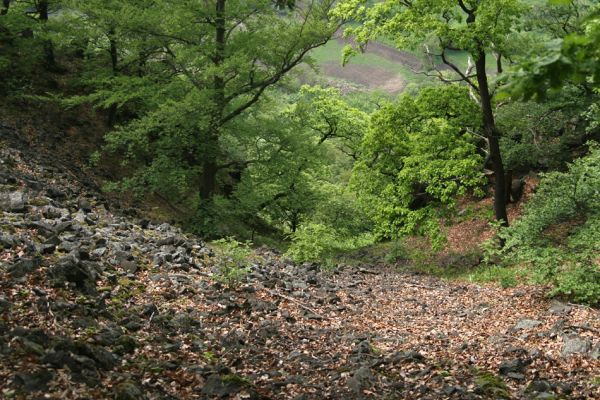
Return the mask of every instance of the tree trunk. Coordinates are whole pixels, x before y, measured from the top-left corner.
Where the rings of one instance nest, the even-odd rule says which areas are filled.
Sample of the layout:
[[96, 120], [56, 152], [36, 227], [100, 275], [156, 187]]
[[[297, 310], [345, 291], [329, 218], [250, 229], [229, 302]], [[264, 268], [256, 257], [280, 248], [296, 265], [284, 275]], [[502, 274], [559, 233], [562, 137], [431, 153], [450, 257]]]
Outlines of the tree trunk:
[[10, 6], [10, 0], [3, 0], [2, 4], [3, 6], [1, 10], [0, 11], [0, 15], [5, 15], [8, 13]]
[[499, 143], [499, 133], [496, 127], [494, 117], [486, 70], [486, 53], [481, 47], [476, 56], [476, 72], [483, 119], [484, 131], [489, 143], [489, 153], [495, 178], [494, 181], [494, 210], [496, 220], [501, 221], [503, 226], [508, 226], [508, 220], [506, 208], [506, 199], [507, 195], [506, 186], [506, 178]]
[[[56, 63], [55, 59], [54, 50], [52, 42], [48, 39], [49, 40], [45, 40], [43, 45], [44, 51], [45, 61], [47, 66], [52, 69], [56, 68]], [[49, 5], [47, 0], [41, 0], [38, 4], [38, 13], [40, 21], [44, 24], [46, 24], [49, 18]]]
[[[110, 48], [109, 50], [111, 62], [111, 69], [113, 77], [116, 77], [118, 73], [118, 53], [117, 42], [115, 36], [115, 27], [110, 27], [108, 34]], [[117, 104], [111, 104], [110, 108], [109, 106], [108, 124], [111, 128], [116, 122], [117, 114]]]
[[219, 69], [225, 59], [226, 24], [225, 17], [225, 6], [226, 0], [217, 0], [216, 5], [215, 30], [215, 52], [212, 58], [213, 63], [216, 68], [216, 72], [213, 78], [213, 88], [214, 92], [213, 97], [214, 108], [211, 114], [211, 118], [206, 146], [207, 152], [203, 165], [200, 193], [201, 202], [204, 204], [210, 203], [212, 198], [216, 191], [217, 187], [217, 174], [218, 170], [217, 159], [219, 152], [219, 138], [223, 116], [225, 108], [225, 82]]
[[216, 191], [217, 181], [217, 175], [218, 167], [215, 158], [210, 155], [203, 163], [203, 167], [201, 183], [200, 194], [201, 201], [204, 203], [209, 202]]

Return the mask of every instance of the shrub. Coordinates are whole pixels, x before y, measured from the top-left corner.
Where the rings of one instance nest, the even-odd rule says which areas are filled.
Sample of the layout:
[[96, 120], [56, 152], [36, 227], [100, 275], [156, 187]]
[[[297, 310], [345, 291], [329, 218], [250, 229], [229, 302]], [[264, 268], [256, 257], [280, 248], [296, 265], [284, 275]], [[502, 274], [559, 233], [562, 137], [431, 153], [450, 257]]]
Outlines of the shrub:
[[225, 284], [230, 288], [235, 288], [249, 272], [248, 260], [252, 252], [250, 246], [250, 242], [240, 242], [230, 237], [212, 242], [214, 244], [218, 259], [218, 267], [217, 272], [214, 276], [214, 279]]
[[290, 236], [292, 243], [285, 254], [297, 262], [320, 262], [327, 266], [333, 266], [333, 259], [337, 255], [368, 246], [375, 242], [375, 236], [369, 233], [357, 234], [346, 234], [337, 230], [330, 226], [318, 223], [309, 223], [299, 227], [299, 229]]
[[316, 223], [311, 223], [302, 226], [294, 233], [291, 236], [292, 243], [287, 252], [286, 255], [290, 257], [297, 262], [316, 262], [321, 261], [325, 258], [332, 255], [337, 247], [335, 230], [325, 225]]
[[[568, 296], [574, 300], [590, 304], [600, 303], [600, 242], [600, 146], [592, 142], [588, 155], [577, 160], [571, 164], [566, 172], [554, 172], [544, 175], [537, 193], [527, 205], [523, 216], [510, 227], [501, 231], [500, 236], [506, 240], [505, 247], [498, 253], [505, 265], [524, 265], [531, 271], [530, 278], [536, 283], [551, 283], [554, 287], [550, 294]], [[487, 253], [496, 251], [491, 247]]]

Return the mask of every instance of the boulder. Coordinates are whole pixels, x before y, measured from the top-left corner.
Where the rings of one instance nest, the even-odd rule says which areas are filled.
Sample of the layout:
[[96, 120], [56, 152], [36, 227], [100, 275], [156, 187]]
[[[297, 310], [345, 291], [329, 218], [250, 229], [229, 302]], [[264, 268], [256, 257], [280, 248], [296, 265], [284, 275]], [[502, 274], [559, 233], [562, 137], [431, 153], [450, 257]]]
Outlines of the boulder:
[[123, 382], [116, 386], [114, 390], [115, 396], [114, 395], [115, 400], [139, 400], [144, 398], [143, 391], [133, 382], [129, 380]]
[[51, 370], [45, 369], [40, 369], [33, 372], [19, 372], [14, 375], [13, 380], [13, 384], [18, 388], [27, 392], [45, 391], [49, 389], [47, 385], [53, 378], [54, 374]]
[[10, 266], [9, 265], [8, 271], [13, 278], [21, 278], [33, 272], [39, 268], [41, 264], [41, 259], [37, 258], [29, 258], [25, 259], [22, 259]]
[[542, 322], [538, 320], [525, 319], [521, 319], [523, 320], [518, 321], [516, 325], [511, 330], [516, 331], [526, 329], [530, 329], [538, 326], [542, 324]]
[[76, 290], [89, 295], [96, 295], [96, 271], [92, 268], [93, 264], [89, 262], [82, 262], [72, 255], [69, 255], [59, 260], [58, 264], [52, 267], [49, 272], [56, 285], [61, 286], [68, 282], [72, 284]]
[[24, 192], [18, 191], [13, 192], [5, 193], [0, 193], [0, 210], [8, 212], [18, 213], [26, 211], [27, 198]]
[[561, 353], [561, 357], [568, 357], [574, 354], [583, 353], [589, 353], [592, 349], [592, 343], [590, 340], [578, 337], [573, 337], [565, 339]]

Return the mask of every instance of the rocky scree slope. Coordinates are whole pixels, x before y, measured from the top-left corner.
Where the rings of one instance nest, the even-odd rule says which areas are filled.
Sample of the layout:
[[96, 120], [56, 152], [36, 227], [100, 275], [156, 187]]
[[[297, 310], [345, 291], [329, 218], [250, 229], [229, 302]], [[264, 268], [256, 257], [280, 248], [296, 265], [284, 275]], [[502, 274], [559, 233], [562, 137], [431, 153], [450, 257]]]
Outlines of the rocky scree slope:
[[550, 304], [536, 288], [508, 290], [455, 283], [444, 283], [432, 278], [382, 268], [344, 267], [325, 273], [315, 265], [295, 265], [270, 249], [256, 250], [248, 276], [237, 289], [228, 289], [213, 278], [221, 262], [201, 239], [183, 234], [177, 227], [112, 214], [99, 194], [79, 184], [60, 165], [44, 166], [43, 156], [5, 143], [0, 146], [0, 398], [111, 399], [329, 399], [396, 398], [400, 399], [595, 398], [600, 392], [594, 370], [598, 371], [598, 311], [564, 304]]

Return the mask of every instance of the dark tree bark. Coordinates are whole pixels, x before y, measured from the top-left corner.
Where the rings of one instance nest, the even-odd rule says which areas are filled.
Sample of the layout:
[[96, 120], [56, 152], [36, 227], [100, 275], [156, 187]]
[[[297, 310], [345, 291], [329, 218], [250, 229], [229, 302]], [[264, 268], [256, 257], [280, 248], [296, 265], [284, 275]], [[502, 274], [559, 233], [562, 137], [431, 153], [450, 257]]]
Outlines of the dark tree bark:
[[[110, 46], [109, 50], [111, 62], [111, 68], [113, 77], [116, 77], [118, 73], [118, 50], [116, 38], [115, 34], [116, 34], [114, 27], [110, 27], [108, 34], [109, 42]], [[112, 127], [116, 123], [117, 113], [117, 104], [113, 104], [109, 107], [108, 124]]]
[[3, 6], [1, 10], [0, 11], [0, 15], [5, 15], [8, 13], [10, 6], [10, 0], [3, 0], [2, 2], [2, 6]]
[[[47, 66], [52, 69], [56, 68], [56, 63], [53, 44], [52, 44], [51, 40], [45, 40], [43, 45], [45, 61]], [[40, 0], [38, 4], [37, 3], [37, 8], [39, 19], [43, 24], [47, 23], [49, 16], [49, 5], [48, 0]]]
[[489, 144], [489, 152], [493, 171], [495, 176], [494, 183], [494, 210], [496, 220], [501, 221], [503, 226], [508, 226], [508, 220], [506, 208], [506, 200], [507, 196], [505, 172], [499, 144], [499, 133], [496, 127], [493, 110], [486, 69], [486, 54], [484, 50], [480, 48], [475, 62], [477, 79], [484, 127], [484, 132]]
[[226, 41], [226, 31], [225, 10], [226, 0], [217, 0], [216, 4], [215, 31], [215, 51], [212, 61], [217, 70], [213, 78], [213, 89], [214, 93], [213, 97], [214, 109], [211, 115], [211, 119], [206, 146], [207, 150], [203, 164], [200, 193], [201, 202], [205, 204], [211, 200], [217, 188], [217, 182], [219, 143], [219, 136], [226, 104], [225, 97], [225, 82], [221, 74], [218, 69], [222, 64], [225, 59]]

